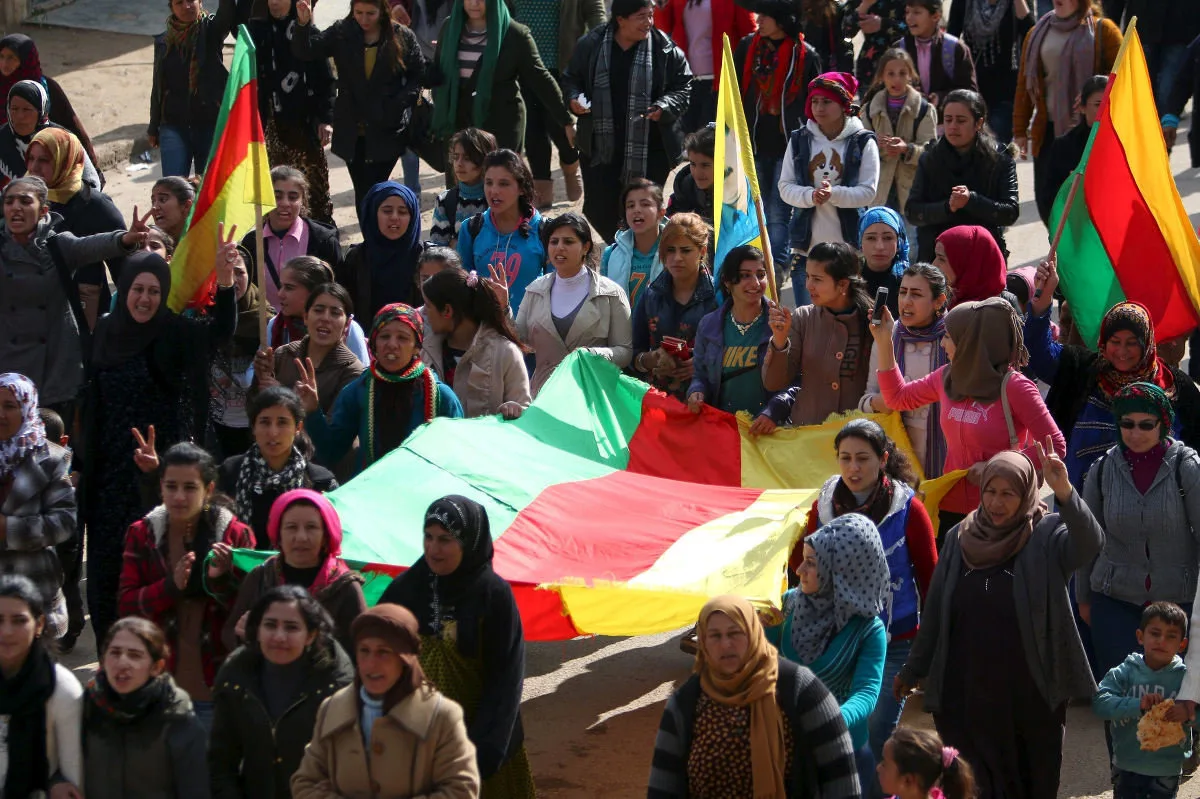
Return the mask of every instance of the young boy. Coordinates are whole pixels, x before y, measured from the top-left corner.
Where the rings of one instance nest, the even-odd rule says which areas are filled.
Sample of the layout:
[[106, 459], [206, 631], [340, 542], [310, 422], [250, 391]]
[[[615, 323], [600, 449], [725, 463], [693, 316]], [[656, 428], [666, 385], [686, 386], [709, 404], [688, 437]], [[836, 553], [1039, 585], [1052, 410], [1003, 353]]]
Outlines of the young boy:
[[435, 204], [429, 240], [436, 244], [454, 247], [461, 223], [475, 214], [484, 212], [487, 207], [483, 189], [483, 165], [486, 155], [497, 148], [496, 138], [490, 133], [473, 127], [456, 132], [450, 140], [448, 161], [458, 185], [439, 195]]
[[[942, 99], [953, 89], [968, 89], [978, 92], [974, 63], [969, 49], [965, 43], [941, 29], [943, 0], [907, 0], [905, 18], [909, 32], [893, 46], [905, 49], [917, 66], [921, 92], [938, 111], [941, 120], [943, 108]], [[939, 125], [938, 136], [942, 132]]]
[[[1111, 732], [1114, 772], [1114, 799], [1172, 799], [1176, 796], [1183, 762], [1190, 753], [1191, 733], [1186, 729], [1183, 743], [1152, 752], [1141, 750], [1137, 735], [1137, 726], [1142, 714], [1166, 699], [1175, 699], [1180, 691], [1187, 669], [1178, 653], [1186, 644], [1188, 617], [1177, 604], [1156, 601], [1144, 609], [1136, 636], [1145, 654], [1133, 653], [1104, 677], [1093, 700], [1093, 709], [1097, 716], [1111, 722]], [[1183, 708], [1178, 708], [1180, 717], [1187, 716]]]
[[707, 223], [712, 224], [714, 207], [712, 191], [715, 180], [713, 170], [715, 143], [715, 125], [711, 124], [685, 137], [684, 145], [689, 164], [678, 172], [673, 184], [673, 191], [666, 212], [668, 217], [681, 212], [698, 213]]

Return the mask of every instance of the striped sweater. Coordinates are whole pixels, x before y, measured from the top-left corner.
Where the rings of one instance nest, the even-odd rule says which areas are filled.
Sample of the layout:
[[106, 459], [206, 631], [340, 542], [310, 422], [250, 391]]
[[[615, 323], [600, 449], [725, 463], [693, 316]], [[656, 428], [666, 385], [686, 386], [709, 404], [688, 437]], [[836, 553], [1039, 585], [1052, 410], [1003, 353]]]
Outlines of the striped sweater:
[[[776, 700], [793, 732], [793, 758], [787, 790], [787, 797], [819, 797], [823, 799], [857, 799], [861, 794], [850, 737], [835, 698], [807, 668], [780, 658]], [[689, 796], [687, 767], [696, 708], [701, 689], [698, 675], [692, 675], [667, 701], [656, 738], [647, 795], [648, 799], [685, 799]]]
[[[855, 751], [866, 745], [868, 738], [868, 721], [880, 693], [887, 646], [887, 635], [883, 623], [876, 617], [869, 618], [857, 617], [850, 621], [835, 635], [822, 655], [811, 664], [805, 664], [824, 684], [839, 702], [844, 719], [852, 737]], [[791, 605], [785, 593], [784, 606], [784, 624], [767, 630], [768, 638], [779, 647], [782, 656], [796, 662], [800, 662], [791, 642]]]

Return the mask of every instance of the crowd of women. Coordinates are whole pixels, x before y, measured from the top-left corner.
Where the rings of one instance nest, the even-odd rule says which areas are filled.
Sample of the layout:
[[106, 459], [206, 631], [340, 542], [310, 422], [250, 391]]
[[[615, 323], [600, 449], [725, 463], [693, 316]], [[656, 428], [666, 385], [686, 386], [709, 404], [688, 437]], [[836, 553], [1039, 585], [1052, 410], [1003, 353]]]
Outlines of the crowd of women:
[[[680, 645], [695, 656], [695, 674], [668, 699], [654, 748], [649, 797], [921, 797], [1035, 799], [1056, 795], [1068, 701], [1085, 698], [1145, 643], [1145, 607], [1167, 602], [1190, 615], [1200, 572], [1200, 393], [1136, 301], [1112, 307], [1095, 342], [1080, 341], [1063, 303], [1055, 325], [1056, 262], [1009, 271], [1004, 230], [1017, 219], [1016, 157], [1033, 156], [1041, 216], [1083, 151], [1119, 40], [1119, 26], [1089, 0], [1055, 0], [1040, 18], [1027, 0], [957, 0], [944, 31], [941, 0], [392, 0], [353, 0], [348, 17], [318, 31], [309, 0], [221, 0], [213, 15], [197, 0], [172, 0], [165, 33], [156, 40], [149, 139], [160, 150], [164, 175], [128, 222], [107, 196], [86, 129], [26, 35], [0, 38], [0, 175], [2, 179], [0, 366], [0, 668], [4, 797], [533, 797], [520, 710], [525, 636], [511, 589], [492, 569], [493, 539], [484, 507], [464, 496], [437, 498], [423, 518], [423, 554], [368, 610], [363, 579], [341, 559], [342, 521], [324, 494], [357, 477], [434, 417], [522, 416], [571, 352], [588, 352], [677, 399], [682, 414], [745, 414], [753, 437], [847, 413], [901, 414], [912, 457], [871, 418], [850, 419], [833, 440], [839, 468], [821, 487], [772, 609], [734, 597], [712, 598]], [[275, 205], [258, 231], [219, 230], [210, 293], [178, 312], [170, 306], [175, 246], [184, 236], [213, 141], [225, 78], [222, 42], [242, 22], [255, 39]], [[768, 237], [713, 260], [715, 108], [723, 36], [730, 36], [763, 190]], [[1183, 2], [1144, 31], [1158, 84], [1191, 67], [1177, 47], [1180, 30], [1200, 33], [1200, 14]], [[334, 223], [326, 146], [348, 164], [362, 241], [346, 248]], [[53, 657], [72, 648], [86, 625], [80, 582], [86, 544], [87, 605], [101, 666], [84, 688]], [[1173, 797], [1185, 751], [1153, 775], [1124, 760], [1116, 721], [1109, 749], [1118, 798], [1137, 773]], [[428, 235], [423, 235], [419, 157], [446, 171]], [[898, 727], [907, 698], [919, 684], [939, 734]], [[542, 215], [553, 203], [551, 143], [578, 212]], [[921, 481], [962, 471], [932, 523]], [[1193, 719], [1200, 678], [1176, 691], [1172, 720]], [[794, 311], [772, 296], [773, 269], [793, 281]], [[249, 572], [233, 550], [264, 551]]]

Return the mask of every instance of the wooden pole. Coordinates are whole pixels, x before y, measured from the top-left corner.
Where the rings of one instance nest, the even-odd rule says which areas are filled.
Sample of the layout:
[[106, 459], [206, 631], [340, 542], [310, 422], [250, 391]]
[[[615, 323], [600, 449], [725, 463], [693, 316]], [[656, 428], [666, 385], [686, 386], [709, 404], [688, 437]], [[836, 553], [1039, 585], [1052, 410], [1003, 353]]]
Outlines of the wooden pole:
[[[1055, 234], [1052, 240], [1048, 258], [1054, 260], [1062, 236], [1064, 232], [1067, 219], [1083, 176], [1079, 171], [1073, 175], [1070, 188], [1064, 205], [1062, 214], [1058, 222]], [[1037, 285], [1033, 299], [1040, 299], [1042, 292], [1042, 287]]]
[[[772, 299], [777, 303], [781, 301], [777, 284], [772, 250], [765, 219], [765, 214], [761, 196], [754, 197], [754, 202], [760, 234], [760, 239], [763, 245], [762, 249], [768, 277], [769, 291]], [[720, 270], [720, 265], [716, 265], [716, 269]]]
[[266, 300], [267, 278], [265, 264], [264, 241], [264, 227], [261, 201], [254, 204], [255, 210], [256, 245], [255, 250], [257, 282], [262, 295], [259, 305], [259, 349], [265, 349], [268, 343], [267, 332], [269, 306]]

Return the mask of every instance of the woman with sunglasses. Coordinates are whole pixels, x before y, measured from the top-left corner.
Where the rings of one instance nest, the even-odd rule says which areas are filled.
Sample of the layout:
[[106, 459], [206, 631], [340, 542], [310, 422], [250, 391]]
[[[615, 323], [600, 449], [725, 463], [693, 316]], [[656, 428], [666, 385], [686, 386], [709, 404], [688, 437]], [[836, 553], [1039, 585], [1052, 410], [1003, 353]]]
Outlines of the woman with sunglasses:
[[1135, 636], [1144, 606], [1151, 601], [1169, 601], [1180, 605], [1190, 617], [1200, 568], [1200, 548], [1194, 530], [1200, 530], [1200, 460], [1194, 450], [1172, 436], [1175, 410], [1165, 390], [1151, 382], [1135, 382], [1120, 390], [1112, 400], [1112, 413], [1120, 433], [1119, 441], [1090, 467], [1082, 496], [1105, 531], [1101, 553], [1077, 572], [1075, 584], [1080, 617], [1090, 626], [1096, 674], [1104, 674], [1141, 646]]

